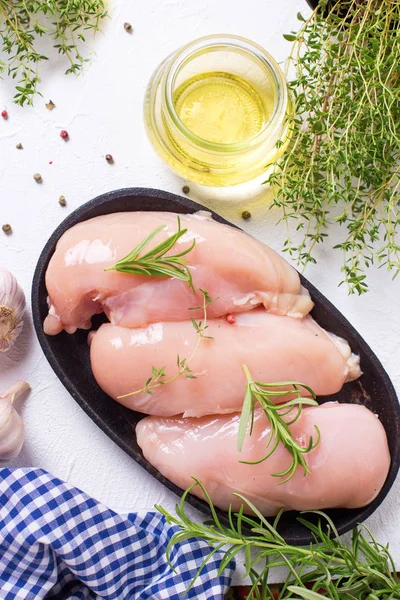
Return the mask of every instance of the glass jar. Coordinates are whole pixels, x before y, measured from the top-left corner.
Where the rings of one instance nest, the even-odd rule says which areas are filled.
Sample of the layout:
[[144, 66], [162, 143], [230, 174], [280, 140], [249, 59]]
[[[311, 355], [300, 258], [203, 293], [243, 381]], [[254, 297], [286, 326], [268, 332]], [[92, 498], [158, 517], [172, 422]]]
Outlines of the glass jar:
[[146, 129], [150, 140], [157, 153], [174, 171], [190, 181], [205, 186], [218, 187], [235, 186], [256, 180], [263, 181], [269, 169], [280, 158], [289, 140], [286, 115], [290, 109], [288, 90], [284, 75], [275, 60], [260, 46], [244, 38], [227, 35], [211, 35], [194, 41], [172, 53], [155, 71], [147, 88], [144, 109]]

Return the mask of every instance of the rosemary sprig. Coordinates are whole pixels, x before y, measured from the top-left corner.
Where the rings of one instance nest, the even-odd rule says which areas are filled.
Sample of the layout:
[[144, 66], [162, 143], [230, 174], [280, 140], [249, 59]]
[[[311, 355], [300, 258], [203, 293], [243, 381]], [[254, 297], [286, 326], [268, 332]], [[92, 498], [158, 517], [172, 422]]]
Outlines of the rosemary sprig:
[[[334, 247], [343, 253], [343, 280], [348, 286], [349, 292], [361, 294], [367, 291], [365, 268], [374, 264], [385, 266], [395, 277], [400, 271], [400, 246], [399, 242], [400, 204], [400, 2], [391, 0], [320, 0], [319, 6], [307, 21], [299, 13], [298, 18], [303, 22], [300, 30], [284, 37], [293, 44], [286, 68], [294, 67], [295, 75], [289, 84], [294, 100], [293, 114], [288, 118], [292, 143], [267, 181], [276, 189], [274, 204], [281, 211], [282, 219], [288, 226], [284, 249], [304, 268], [310, 263], [316, 263], [315, 250], [317, 245], [327, 240], [329, 227], [335, 222], [342, 226], [342, 240]], [[296, 233], [292, 234], [291, 221], [296, 227]]]
[[139, 244], [126, 256], [120, 260], [114, 265], [105, 269], [106, 271], [113, 270], [125, 273], [143, 275], [157, 277], [173, 277], [187, 282], [191, 290], [195, 293], [192, 280], [192, 274], [183, 257], [187, 255], [194, 247], [196, 242], [194, 238], [192, 244], [185, 250], [177, 254], [166, 256], [181, 237], [187, 233], [187, 228], [181, 230], [181, 223], [179, 215], [178, 218], [178, 231], [140, 257], [139, 255], [156, 235], [166, 227], [164, 224], [155, 229]]
[[[278, 567], [287, 567], [288, 575], [282, 586], [279, 599], [293, 599], [318, 600], [325, 597], [334, 600], [400, 600], [400, 584], [397, 578], [394, 562], [387, 546], [377, 542], [365, 525], [353, 530], [351, 545], [347, 546], [342, 542], [332, 520], [321, 511], [308, 511], [320, 517], [316, 525], [302, 516], [297, 520], [311, 531], [315, 541], [304, 547], [288, 545], [278, 531], [282, 511], [271, 524], [248, 499], [240, 494], [233, 494], [244, 502], [235, 514], [230, 506], [228, 513], [230, 527], [222, 525], [207, 491], [200, 481], [194, 479], [194, 483], [184, 492], [180, 504], [176, 506], [176, 515], [171, 514], [159, 505], [154, 506], [166, 519], [168, 523], [178, 526], [179, 530], [172, 536], [166, 551], [170, 567], [174, 570], [171, 559], [171, 553], [174, 545], [191, 538], [204, 540], [211, 546], [210, 553], [199, 567], [195, 577], [185, 592], [189, 591], [207, 563], [217, 550], [225, 552], [218, 571], [219, 576], [239, 552], [243, 550], [246, 572], [253, 582], [247, 600], [266, 600], [274, 597], [268, 583], [271, 572]], [[185, 511], [186, 498], [198, 485], [210, 508], [212, 519], [201, 524], [191, 520]], [[255, 516], [244, 515], [245, 505]]]
[[[314, 449], [320, 441], [320, 430], [315, 426], [317, 437], [316, 442], [311, 435], [306, 446], [300, 446], [293, 438], [290, 431], [290, 426], [297, 421], [302, 412], [303, 406], [314, 406], [318, 405], [314, 391], [307, 385], [296, 382], [263, 383], [254, 381], [247, 366], [242, 365], [247, 379], [246, 390], [238, 430], [238, 450], [241, 451], [247, 432], [248, 424], [250, 420], [250, 437], [253, 431], [255, 404], [259, 404], [271, 424], [271, 432], [266, 446], [267, 454], [262, 458], [255, 462], [239, 461], [246, 464], [259, 464], [267, 459], [273, 454], [280, 443], [286, 448], [292, 457], [292, 462], [286, 470], [272, 475], [275, 477], [284, 478], [279, 484], [287, 483], [294, 475], [298, 467], [302, 467], [305, 475], [311, 473], [303, 456]], [[276, 405], [271, 398], [282, 398], [288, 395], [293, 396], [294, 393], [296, 398]], [[301, 395], [304, 389], [311, 395], [311, 398], [306, 398]], [[290, 413], [294, 413], [291, 417], [287, 418]]]
[[0, 0], [0, 47], [5, 57], [3, 61], [0, 57], [0, 74], [4, 72], [17, 82], [14, 100], [18, 105], [32, 104], [40, 82], [39, 69], [40, 63], [49, 58], [36, 50], [37, 39], [47, 35], [54, 38], [54, 46], [59, 54], [64, 55], [70, 64], [66, 72], [78, 74], [86, 60], [80, 52], [79, 47], [80, 42], [85, 42], [86, 30], [98, 31], [101, 20], [105, 18], [107, 14], [103, 0], [48, 0], [44, 1], [32, 0]]
[[204, 340], [212, 340], [213, 336], [205, 335], [208, 328], [207, 319], [207, 308], [213, 301], [207, 291], [200, 289], [203, 297], [203, 305], [192, 307], [188, 310], [193, 310], [202, 309], [203, 313], [203, 319], [198, 321], [191, 317], [191, 322], [195, 330], [198, 335], [196, 343], [189, 357], [181, 359], [178, 354], [176, 362], [177, 366], [177, 372], [166, 380], [165, 366], [158, 369], [152, 365], [151, 376], [147, 379], [143, 388], [123, 395], [118, 397], [118, 399], [124, 398], [142, 393], [146, 393], [152, 395], [154, 389], [160, 386], [168, 384], [177, 379], [183, 376], [188, 379], [195, 379], [196, 377], [190, 367], [190, 364], [198, 349], [200, 344]]

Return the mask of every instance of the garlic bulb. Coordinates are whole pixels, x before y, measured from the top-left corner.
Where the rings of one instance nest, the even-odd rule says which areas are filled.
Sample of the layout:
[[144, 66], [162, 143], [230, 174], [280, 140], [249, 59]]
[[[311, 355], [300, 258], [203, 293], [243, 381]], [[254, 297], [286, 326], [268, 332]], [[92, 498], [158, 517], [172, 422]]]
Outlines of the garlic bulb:
[[24, 426], [21, 417], [13, 407], [13, 403], [21, 394], [30, 389], [29, 383], [23, 381], [19, 381], [6, 392], [0, 395], [0, 461], [7, 461], [16, 457], [20, 452], [22, 448], [24, 440]]
[[26, 303], [24, 293], [14, 276], [4, 268], [0, 268], [0, 352], [5, 352], [10, 348], [22, 330], [23, 322], [23, 317]]

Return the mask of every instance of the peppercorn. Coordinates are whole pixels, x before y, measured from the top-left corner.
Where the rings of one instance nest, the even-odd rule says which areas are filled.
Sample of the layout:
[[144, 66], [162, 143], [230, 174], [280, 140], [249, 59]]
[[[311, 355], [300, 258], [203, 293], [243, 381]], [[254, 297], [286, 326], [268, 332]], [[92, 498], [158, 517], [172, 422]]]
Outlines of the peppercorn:
[[60, 137], [65, 140], [65, 141], [69, 139], [69, 135], [67, 131], [66, 130], [62, 130], [60, 133]]
[[49, 110], [53, 110], [55, 107], [55, 105], [53, 101], [51, 100], [50, 99], [48, 103], [46, 103], [46, 108]]
[[42, 177], [39, 173], [35, 173], [33, 176], [34, 179], [37, 183], [41, 183], [42, 181]]
[[226, 318], [227, 322], [232, 325], [236, 323], [236, 319], [234, 315], [230, 313], [228, 314], [227, 314], [225, 318]]
[[107, 154], [105, 157], [106, 161], [110, 164], [113, 164], [114, 162], [113, 156], [111, 154]]
[[184, 187], [183, 185], [182, 192], [185, 194], [189, 194], [190, 190], [189, 186], [185, 185]]
[[6, 223], [8, 224], [4, 224], [2, 227], [3, 232], [8, 235], [12, 233], [12, 229], [10, 224]]
[[128, 22], [125, 22], [124, 25], [124, 29], [129, 33], [131, 33], [133, 28], [132, 29], [132, 25]]
[[249, 220], [251, 218], [251, 214], [248, 210], [242, 212], [241, 217], [245, 220]]
[[63, 207], [67, 206], [66, 205], [66, 199], [62, 194], [59, 199], [59, 204]]
[[16, 148], [20, 150], [21, 149], [23, 149], [23, 147], [22, 143], [18, 143], [16, 146]]
[[5, 110], [4, 109], [1, 113], [1, 115], [4, 119], [8, 119], [8, 112]]

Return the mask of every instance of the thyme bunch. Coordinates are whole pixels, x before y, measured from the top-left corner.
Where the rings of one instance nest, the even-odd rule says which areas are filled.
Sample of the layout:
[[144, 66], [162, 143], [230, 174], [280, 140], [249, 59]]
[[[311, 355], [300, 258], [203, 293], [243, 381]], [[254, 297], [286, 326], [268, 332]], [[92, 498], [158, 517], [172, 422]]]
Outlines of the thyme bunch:
[[37, 39], [47, 35], [54, 39], [53, 45], [57, 52], [65, 56], [70, 64], [65, 73], [73, 73], [78, 74], [86, 61], [79, 49], [79, 44], [86, 41], [86, 32], [99, 30], [101, 20], [107, 15], [104, 0], [26, 0], [0, 0], [0, 48], [2, 53], [0, 57], [0, 74], [5, 73], [16, 82], [16, 93], [13, 100], [19, 105], [32, 104], [40, 82], [39, 68], [41, 63], [49, 58], [37, 50]]
[[[272, 523], [264, 517], [252, 503], [239, 493], [233, 494], [244, 502], [236, 514], [230, 506], [228, 512], [229, 526], [224, 526], [219, 519], [210, 497], [202, 483], [194, 478], [194, 483], [185, 491], [174, 516], [157, 504], [155, 508], [164, 515], [168, 523], [178, 526], [179, 530], [172, 536], [166, 551], [171, 569], [170, 554], [173, 545], [190, 538], [205, 540], [210, 546], [210, 553], [199, 567], [196, 575], [186, 592], [190, 589], [206, 564], [218, 550], [225, 553], [219, 568], [219, 576], [240, 551], [244, 551], [246, 574], [251, 578], [252, 584], [247, 600], [266, 600], [275, 597], [268, 584], [269, 574], [277, 567], [287, 567], [288, 575], [279, 594], [279, 599], [293, 599], [318, 600], [322, 598], [336, 600], [400, 600], [400, 587], [393, 559], [387, 546], [376, 541], [366, 526], [353, 529], [351, 546], [345, 545], [341, 540], [333, 522], [326, 514], [320, 511], [308, 511], [319, 516], [318, 524], [313, 523], [305, 518], [305, 512], [297, 520], [311, 531], [314, 541], [305, 547], [288, 545], [278, 531], [282, 510]], [[210, 508], [212, 519], [202, 524], [191, 520], [185, 511], [186, 498], [196, 487], [200, 488]], [[253, 517], [244, 514], [244, 505], [253, 512]]]
[[288, 117], [292, 141], [282, 160], [266, 181], [277, 189], [274, 204], [282, 213], [281, 219], [289, 224], [293, 219], [301, 236], [300, 243], [294, 242], [289, 227], [284, 249], [304, 268], [315, 261], [314, 247], [327, 239], [330, 224], [336, 222], [343, 226], [342, 240], [334, 248], [343, 253], [342, 275], [350, 293], [362, 294], [368, 290], [365, 269], [371, 265], [384, 266], [396, 277], [400, 269], [399, 223], [400, 179], [400, 2], [396, 0], [320, 0], [319, 6], [307, 21], [298, 13], [298, 19], [303, 22], [299, 31], [283, 36], [294, 44], [286, 68], [294, 67], [295, 77], [289, 84], [293, 99], [293, 114]]

